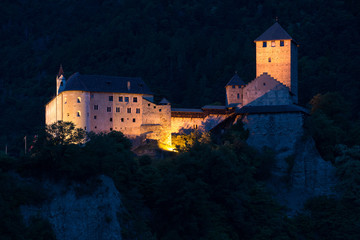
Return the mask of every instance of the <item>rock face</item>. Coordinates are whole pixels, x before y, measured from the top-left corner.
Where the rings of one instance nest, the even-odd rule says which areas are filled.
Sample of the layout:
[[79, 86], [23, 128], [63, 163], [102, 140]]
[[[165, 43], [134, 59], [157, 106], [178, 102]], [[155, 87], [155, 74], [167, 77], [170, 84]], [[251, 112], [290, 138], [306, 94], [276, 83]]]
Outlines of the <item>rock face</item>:
[[330, 195], [336, 182], [335, 175], [335, 169], [330, 162], [323, 160], [317, 150], [314, 142], [311, 137], [304, 137], [303, 118], [301, 114], [291, 113], [283, 113], [281, 114], [262, 114], [248, 116], [244, 119], [245, 127], [249, 128], [250, 134], [248, 141], [249, 144], [259, 149], [265, 146], [269, 147], [276, 152], [276, 160], [275, 165], [272, 170], [272, 177], [268, 184], [270, 189], [275, 195], [278, 201], [289, 208], [289, 214], [295, 213], [297, 209], [300, 210], [307, 199], [319, 195]]
[[31, 206], [23, 206], [20, 208], [26, 223], [33, 216], [39, 216], [46, 219], [51, 223], [57, 239], [62, 240], [74, 239], [81, 240], [117, 240], [122, 239], [121, 234], [121, 230], [119, 222], [116, 214], [122, 212], [120, 195], [115, 187], [113, 181], [108, 177], [102, 175], [99, 179], [99, 184], [93, 193], [80, 195], [78, 191], [82, 191], [83, 186], [74, 184], [69, 187], [61, 185], [47, 184], [46, 188], [51, 191], [53, 196], [51, 200], [39, 207]]

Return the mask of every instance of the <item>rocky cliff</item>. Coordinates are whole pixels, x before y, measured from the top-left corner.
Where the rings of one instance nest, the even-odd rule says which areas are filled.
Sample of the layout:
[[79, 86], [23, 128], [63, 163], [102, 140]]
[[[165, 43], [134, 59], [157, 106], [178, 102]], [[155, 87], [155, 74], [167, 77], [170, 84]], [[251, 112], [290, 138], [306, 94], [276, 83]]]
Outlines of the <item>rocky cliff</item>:
[[69, 186], [62, 184], [54, 184], [48, 183], [43, 186], [50, 192], [51, 198], [48, 202], [39, 207], [33, 206], [22, 206], [21, 211], [24, 217], [25, 222], [29, 222], [29, 220], [32, 216], [41, 217], [49, 220], [56, 235], [56, 239], [63, 240], [73, 239], [82, 240], [116, 240], [122, 239], [121, 234], [121, 228], [117, 218], [117, 214], [123, 211], [119, 192], [116, 189], [112, 180], [108, 177], [104, 176], [100, 176], [92, 191], [84, 192], [87, 188], [80, 184], [73, 184]]

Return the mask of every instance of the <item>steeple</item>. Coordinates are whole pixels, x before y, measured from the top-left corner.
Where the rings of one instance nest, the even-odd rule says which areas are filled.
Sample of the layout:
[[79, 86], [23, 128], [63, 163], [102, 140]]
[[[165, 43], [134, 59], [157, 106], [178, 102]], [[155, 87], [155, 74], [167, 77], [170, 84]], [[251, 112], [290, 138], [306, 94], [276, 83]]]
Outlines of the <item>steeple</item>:
[[59, 72], [56, 78], [56, 95], [57, 95], [62, 92], [65, 88], [66, 80], [64, 76], [64, 73], [62, 65], [60, 64]]

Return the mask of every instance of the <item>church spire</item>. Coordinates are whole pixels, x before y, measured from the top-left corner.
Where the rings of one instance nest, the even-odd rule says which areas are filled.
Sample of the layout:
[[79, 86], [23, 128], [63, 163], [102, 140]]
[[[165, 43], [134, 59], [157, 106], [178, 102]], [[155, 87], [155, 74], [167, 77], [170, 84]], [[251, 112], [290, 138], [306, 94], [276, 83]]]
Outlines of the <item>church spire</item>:
[[61, 63], [60, 66], [58, 76], [59, 77], [63, 75], [64, 75], [64, 73], [63, 68]]
[[57, 95], [62, 92], [65, 88], [66, 80], [64, 76], [64, 73], [63, 68], [61, 63], [60, 66], [58, 74], [56, 78], [56, 95]]

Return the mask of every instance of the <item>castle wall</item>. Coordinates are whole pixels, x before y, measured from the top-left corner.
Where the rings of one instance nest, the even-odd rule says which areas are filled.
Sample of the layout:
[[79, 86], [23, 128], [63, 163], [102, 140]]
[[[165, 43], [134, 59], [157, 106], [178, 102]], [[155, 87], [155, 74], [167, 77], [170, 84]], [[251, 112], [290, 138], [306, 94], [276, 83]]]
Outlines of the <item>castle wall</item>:
[[277, 151], [284, 151], [289, 149], [293, 149], [296, 142], [303, 134], [303, 113], [275, 113], [273, 114], [253, 114], [244, 116], [243, 120], [245, 128], [249, 129], [250, 133], [249, 137], [247, 141], [249, 144], [257, 148], [261, 148], [267, 146]]
[[228, 115], [226, 114], [211, 114], [204, 117], [171, 117], [171, 133], [177, 133], [182, 131], [197, 129], [201, 131], [208, 131], [210, 130], [225, 119]]
[[90, 125], [88, 117], [89, 115], [89, 104], [90, 96], [88, 92], [82, 91], [67, 91], [59, 94], [57, 98], [61, 98], [60, 102], [62, 107], [62, 119], [58, 119], [64, 121], [71, 122], [70, 121], [74, 123], [76, 127], [81, 128], [88, 130], [90, 129]]
[[[251, 106], [260, 106], [279, 105], [291, 105], [293, 100], [292, 99], [289, 93], [289, 89], [288, 89], [284, 87], [279, 87], [279, 89], [272, 90], [265, 93], [259, 97], [254, 100], [251, 101], [246, 105]], [[243, 102], [248, 102], [248, 99], [245, 101]], [[251, 90], [250, 92], [250, 97], [251, 95]]]
[[267, 46], [263, 48], [263, 41], [256, 41], [256, 77], [260, 76], [262, 73], [266, 72], [268, 73], [277, 80], [290, 88], [291, 86], [291, 65], [292, 57], [295, 57], [291, 53], [293, 47], [292, 46], [291, 40], [284, 40], [284, 46], [280, 46], [280, 40], [275, 40], [275, 47], [271, 47], [272, 41], [267, 41]]
[[59, 95], [55, 97], [45, 106], [45, 123], [48, 125], [54, 123], [63, 119], [63, 115], [62, 100], [63, 99], [62, 95]]

